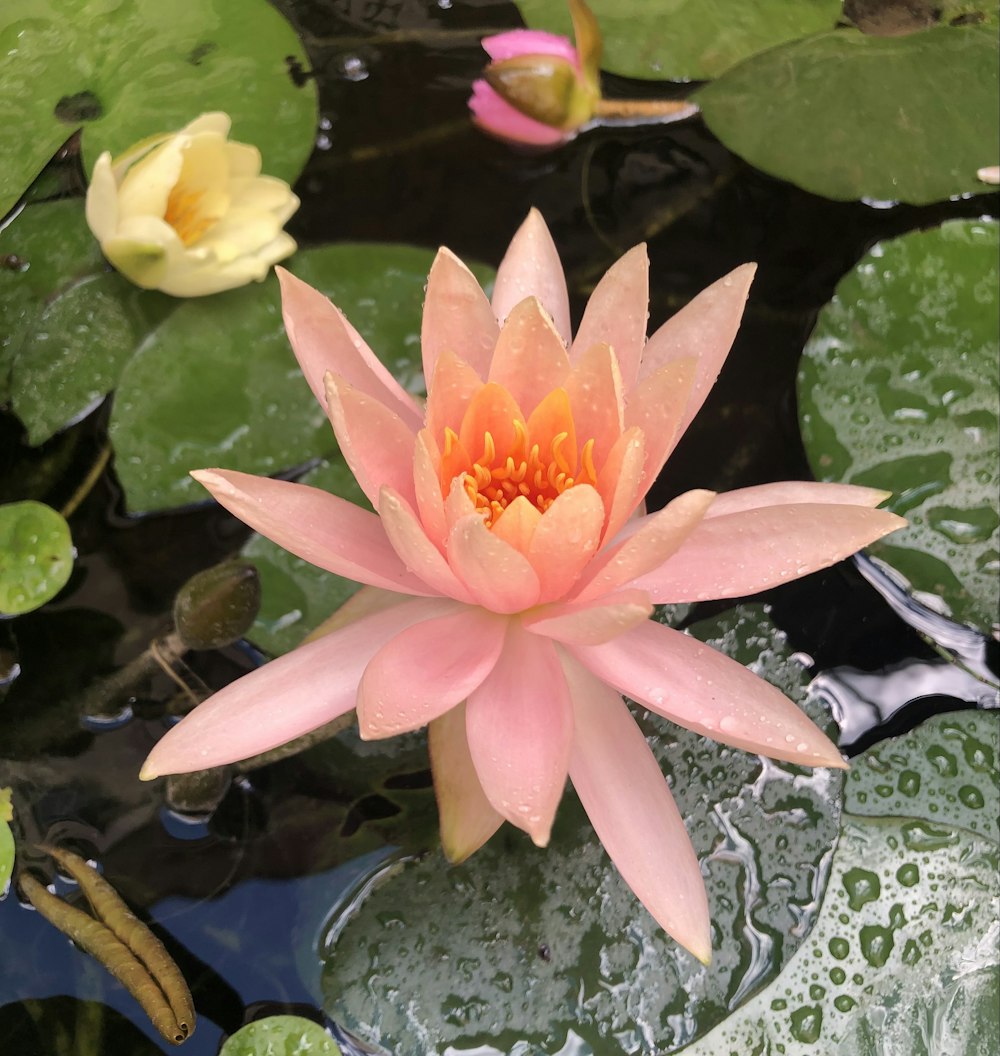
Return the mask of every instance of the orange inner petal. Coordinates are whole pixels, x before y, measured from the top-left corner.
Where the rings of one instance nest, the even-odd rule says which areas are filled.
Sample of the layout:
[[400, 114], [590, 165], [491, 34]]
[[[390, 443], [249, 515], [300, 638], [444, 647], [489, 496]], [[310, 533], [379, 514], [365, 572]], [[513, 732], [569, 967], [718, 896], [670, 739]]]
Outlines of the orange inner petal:
[[543, 514], [560, 494], [579, 483], [596, 486], [597, 474], [593, 460], [593, 437], [579, 447], [569, 396], [563, 388], [556, 388], [545, 397], [526, 422], [516, 404], [503, 387], [491, 382], [471, 401], [458, 434], [445, 427], [441, 446], [440, 481], [443, 496], [448, 494], [453, 480], [461, 477], [466, 493], [490, 528], [516, 499], [523, 497]]

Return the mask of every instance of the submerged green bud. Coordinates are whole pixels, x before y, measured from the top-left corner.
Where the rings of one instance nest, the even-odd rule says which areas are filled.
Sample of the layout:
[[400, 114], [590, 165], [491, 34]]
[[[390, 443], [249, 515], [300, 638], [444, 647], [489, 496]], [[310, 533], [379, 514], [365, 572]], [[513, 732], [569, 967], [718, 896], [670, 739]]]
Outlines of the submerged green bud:
[[177, 633], [186, 649], [203, 650], [223, 647], [236, 641], [246, 634], [257, 615], [260, 604], [260, 583], [257, 569], [248, 562], [235, 560], [224, 562], [196, 574], [182, 586], [176, 597], [173, 614]]

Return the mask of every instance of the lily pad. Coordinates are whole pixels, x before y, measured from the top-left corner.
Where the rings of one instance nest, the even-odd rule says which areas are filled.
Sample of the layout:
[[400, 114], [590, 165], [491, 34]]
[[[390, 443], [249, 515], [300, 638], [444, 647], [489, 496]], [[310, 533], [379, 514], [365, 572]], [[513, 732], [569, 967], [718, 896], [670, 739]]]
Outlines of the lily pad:
[[[793, 1056], [824, 1052], [868, 1054], [895, 1052], [924, 1056], [990, 1056], [1000, 1027], [1000, 956], [997, 949], [998, 847], [993, 837], [948, 823], [932, 810], [943, 791], [961, 799], [960, 787], [975, 788], [992, 832], [1000, 803], [995, 762], [1000, 742], [998, 716], [962, 713], [936, 718], [917, 731], [879, 746], [856, 761], [859, 768], [882, 773], [886, 759], [899, 775], [924, 769], [934, 747], [947, 754], [959, 744], [973, 744], [971, 768], [964, 773], [935, 765], [934, 785], [902, 796], [917, 816], [875, 816], [870, 812], [881, 796], [868, 796], [868, 778], [848, 783], [844, 807], [864, 813], [846, 813], [821, 914], [810, 935], [779, 978], [715, 1030], [684, 1051], [691, 1056], [730, 1056], [777, 1051]], [[901, 805], [891, 793], [883, 798], [885, 805]]]
[[307, 1053], [311, 1056], [341, 1056], [341, 1049], [323, 1027], [310, 1020], [298, 1016], [285, 1015], [268, 1017], [253, 1022], [242, 1028], [225, 1041], [220, 1051], [220, 1056], [303, 1056]]
[[17, 615], [34, 610], [55, 596], [67, 582], [72, 571], [75, 552], [67, 522], [58, 512], [40, 502], [29, 501], [0, 505], [0, 615]]
[[15, 855], [15, 845], [9, 823], [13, 818], [10, 788], [0, 788], [0, 899], [6, 894], [8, 886], [13, 870]]
[[117, 385], [122, 369], [140, 342], [174, 308], [174, 302], [162, 294], [137, 288], [116, 272], [103, 272], [84, 278], [67, 289], [42, 311], [33, 330], [27, 335], [14, 361], [11, 383], [12, 408], [28, 429], [28, 442], [39, 445], [61, 429], [84, 416]]
[[233, 137], [261, 148], [265, 172], [292, 182], [312, 151], [317, 112], [315, 81], [302, 75], [310, 64], [292, 27], [266, 0], [178, 0], [169, 4], [147, 0], [7, 0], [0, 18], [0, 153], [6, 160], [0, 176], [0, 216], [8, 211], [57, 150], [76, 131], [83, 128], [82, 151], [88, 172], [103, 149], [116, 154], [150, 135], [179, 128], [204, 111], [223, 110], [233, 117]]
[[[336, 443], [326, 417], [298, 369], [282, 327], [278, 282], [272, 273], [265, 283], [182, 304], [144, 343], [124, 369], [112, 412], [110, 434], [116, 453], [115, 465], [131, 512], [145, 512], [203, 501], [205, 491], [187, 475], [191, 469], [216, 466], [268, 475], [336, 453]], [[289, 265], [290, 270], [334, 300], [405, 387], [417, 393], [423, 386], [419, 346], [420, 319], [424, 285], [434, 253], [417, 247], [375, 244], [337, 244], [298, 252]], [[491, 273], [478, 269], [480, 279]]]
[[106, 266], [99, 247], [85, 221], [83, 203], [77, 199], [28, 206], [4, 229], [3, 250], [8, 259], [0, 271], [0, 404], [8, 401], [11, 366], [22, 342], [35, 330], [38, 318], [48, 300], [75, 281], [104, 271]]
[[906, 36], [869, 36], [851, 28], [808, 37], [759, 54], [694, 94], [709, 128], [729, 148], [757, 168], [825, 197], [842, 200], [863, 198], [924, 204], [964, 193], [982, 193], [985, 188], [976, 178], [977, 169], [1000, 156], [1000, 103], [998, 99], [998, 39], [993, 25], [943, 26]]
[[[359, 584], [321, 569], [295, 556], [264, 537], [256, 534], [243, 546], [242, 555], [257, 567], [260, 577], [262, 601], [260, 611], [247, 636], [259, 647], [274, 656], [284, 653], [297, 646], [307, 634], [337, 609], [358, 590]], [[370, 508], [368, 501], [343, 458], [338, 454], [301, 478], [302, 483], [328, 491], [363, 507]]]
[[1000, 562], [1000, 512], [996, 503], [1000, 478], [996, 457], [1000, 434], [996, 396], [998, 385], [998, 223], [986, 221], [955, 221], [933, 230], [913, 233], [875, 246], [838, 285], [834, 299], [823, 309], [804, 353], [798, 382], [800, 427], [813, 471], [819, 478], [878, 487], [894, 492], [889, 508], [908, 518], [911, 524], [869, 550], [903, 574], [922, 598], [959, 620], [988, 630], [997, 618]]
[[[324, 983], [327, 1011], [351, 1031], [402, 1056], [437, 1056], [449, 1046], [483, 1046], [482, 1053], [555, 1053], [572, 1041], [574, 1052], [652, 1052], [677, 1047], [711, 1026], [779, 970], [810, 929], [837, 830], [841, 774], [774, 763], [717, 745], [643, 712], [636, 716], [663, 765], [703, 865], [713, 917], [714, 963], [706, 970], [667, 938], [640, 906], [608, 860], [574, 796], [566, 796], [549, 848], [540, 851], [519, 831], [505, 827], [464, 865], [449, 868], [439, 854], [394, 864], [373, 877], [328, 939]], [[752, 655], [766, 675], [801, 700], [804, 675], [759, 606], [742, 608], [698, 630], [714, 645]]]
[[[832, 28], [837, 22], [842, 8], [839, 0], [757, 0], [753, 3], [732, 0], [588, 0], [605, 38], [602, 68], [619, 75], [657, 80], [698, 80], [716, 77], [753, 54], [800, 37]], [[515, 0], [528, 26], [572, 37], [570, 20], [564, 0]]]

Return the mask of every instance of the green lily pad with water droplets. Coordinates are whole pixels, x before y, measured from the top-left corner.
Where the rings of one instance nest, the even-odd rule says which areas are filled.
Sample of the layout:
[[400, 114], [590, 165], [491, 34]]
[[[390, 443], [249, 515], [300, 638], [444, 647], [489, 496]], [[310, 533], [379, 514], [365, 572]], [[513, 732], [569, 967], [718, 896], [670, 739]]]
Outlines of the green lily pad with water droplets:
[[27, 206], [4, 230], [2, 246], [6, 262], [0, 269], [0, 404], [9, 400], [11, 369], [16, 355], [25, 339], [37, 329], [37, 320], [47, 302], [72, 283], [105, 270], [104, 258], [85, 221], [83, 202], [73, 199]]
[[867, 485], [893, 491], [888, 507], [907, 518], [910, 524], [869, 549], [903, 574], [924, 600], [959, 620], [987, 630], [996, 622], [1000, 589], [1000, 530], [998, 448], [1000, 433], [996, 395], [1000, 383], [997, 255], [999, 224], [963, 219], [876, 245], [838, 285], [834, 299], [823, 309], [804, 352], [798, 383], [800, 427], [813, 472], [821, 479]]
[[[760, 53], [694, 94], [708, 127], [728, 148], [759, 169], [819, 195], [838, 200], [871, 199], [924, 204], [965, 193], [982, 193], [988, 190], [977, 178], [977, 170], [1000, 157], [1000, 104], [998, 100], [998, 43], [995, 25], [940, 26], [906, 36], [870, 36], [849, 28], [818, 34]], [[983, 14], [994, 20], [996, 4], [983, 5]]]
[[281, 1015], [257, 1020], [243, 1027], [225, 1041], [218, 1056], [341, 1056], [341, 1049], [323, 1027], [312, 1021], [299, 1016]]
[[55, 596], [67, 582], [73, 569], [74, 550], [69, 528], [64, 518], [56, 511], [40, 502], [26, 501], [0, 505], [0, 615], [19, 615], [36, 609]]
[[0, 153], [6, 160], [0, 172], [0, 216], [5, 215], [66, 139], [82, 128], [82, 150], [87, 171], [104, 149], [116, 155], [152, 134], [179, 129], [202, 112], [223, 110], [233, 117], [233, 138], [261, 148], [264, 172], [293, 182], [312, 150], [317, 112], [316, 81], [305, 75], [310, 63], [291, 25], [265, 0], [172, 0], [169, 4], [148, 0], [5, 0], [0, 18]]
[[[955, 713], [937, 717], [910, 734], [881, 744], [853, 763], [860, 776], [847, 779], [844, 822], [820, 916], [808, 938], [778, 978], [721, 1025], [685, 1051], [686, 1056], [743, 1056], [747, 1053], [782, 1052], [789, 1056], [811, 1056], [819, 1052], [867, 1056], [890, 1052], [918, 1056], [992, 1056], [1000, 1027], [1000, 953], [997, 946], [997, 910], [1000, 887], [996, 819], [1000, 804], [995, 762], [1000, 744], [1000, 717], [992, 713]], [[879, 792], [876, 782], [911, 781], [917, 772], [930, 778], [915, 793]], [[960, 806], [963, 787], [975, 788], [982, 807]], [[881, 807], [908, 806], [915, 816], [878, 816]], [[953, 766], [934, 762], [934, 749], [965, 760]], [[955, 819], [976, 821], [978, 832], [954, 825]], [[956, 810], [945, 814], [950, 799]]]
[[[438, 853], [381, 869], [347, 917], [334, 923], [335, 941], [327, 944], [324, 984], [327, 1011], [350, 1030], [400, 1056], [438, 1056], [449, 1047], [493, 1046], [485, 1052], [556, 1054], [569, 1042], [574, 1052], [663, 1052], [710, 1028], [747, 995], [773, 977], [810, 930], [837, 832], [841, 773], [774, 763], [710, 742], [642, 711], [636, 717], [664, 768], [703, 865], [713, 919], [714, 962], [707, 970], [664, 935], [637, 901], [609, 861], [574, 795], [565, 796], [548, 849], [536, 849], [524, 834], [507, 825], [465, 864], [451, 868]], [[801, 701], [805, 676], [760, 607], [743, 607], [697, 628], [698, 636], [745, 661]]]
[[[840, 0], [756, 0], [751, 4], [740, 0], [588, 0], [604, 37], [602, 68], [618, 75], [656, 80], [698, 80], [715, 77], [753, 54], [800, 37], [833, 28], [841, 14]], [[547, 30], [572, 37], [571, 24], [565, 0], [515, 0], [529, 28]]]

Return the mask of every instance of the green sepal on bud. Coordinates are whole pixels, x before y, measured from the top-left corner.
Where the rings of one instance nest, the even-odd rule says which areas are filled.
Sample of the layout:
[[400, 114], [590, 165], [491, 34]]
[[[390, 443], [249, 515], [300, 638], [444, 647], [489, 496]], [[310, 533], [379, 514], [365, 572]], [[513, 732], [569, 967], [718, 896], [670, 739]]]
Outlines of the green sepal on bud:
[[490, 64], [484, 72], [485, 80], [503, 99], [523, 114], [553, 128], [573, 130], [585, 123], [593, 116], [597, 98], [587, 85], [581, 81], [578, 72], [571, 63], [555, 55], [518, 55]]
[[260, 578], [255, 566], [245, 561], [233, 560], [224, 562], [196, 574], [181, 587], [175, 599], [173, 614], [177, 633], [186, 649], [199, 650], [221, 648], [242, 638], [253, 624], [260, 607]]
[[598, 22], [592, 11], [583, 0], [569, 0], [569, 7], [573, 25], [575, 44], [583, 72], [584, 78], [595, 100], [600, 99], [600, 66], [603, 50], [603, 40]]

